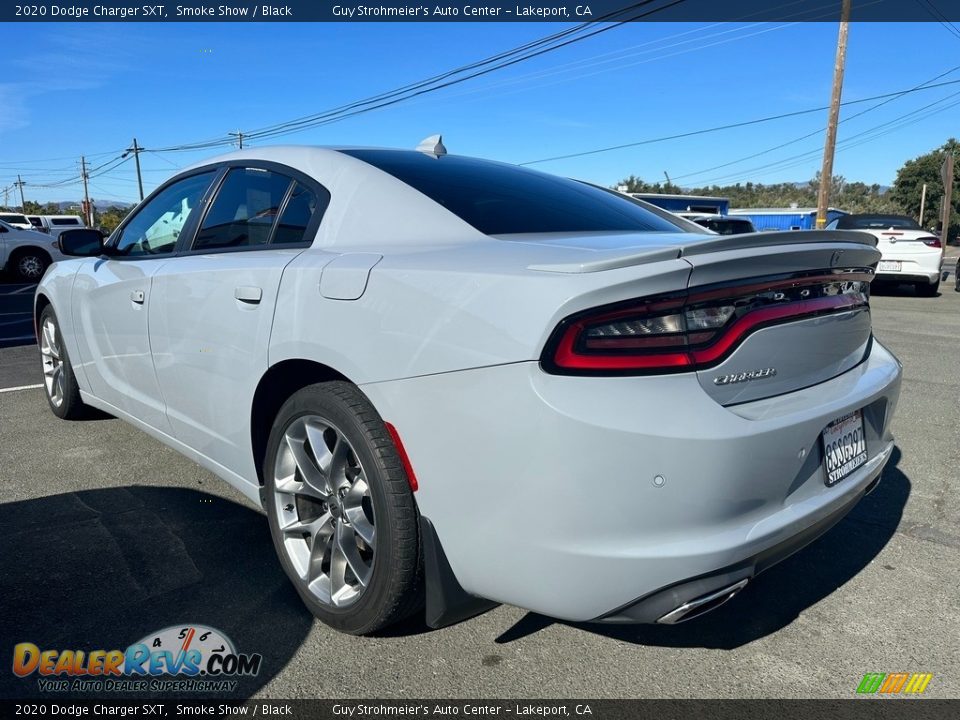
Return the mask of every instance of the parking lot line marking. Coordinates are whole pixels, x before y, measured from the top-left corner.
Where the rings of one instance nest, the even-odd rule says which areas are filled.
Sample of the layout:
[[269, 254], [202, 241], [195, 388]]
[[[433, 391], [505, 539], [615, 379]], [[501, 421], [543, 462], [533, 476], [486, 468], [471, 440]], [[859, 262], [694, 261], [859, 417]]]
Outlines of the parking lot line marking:
[[18, 294], [34, 290], [36, 286], [26, 286], [13, 291], [9, 294]]
[[5, 393], [23, 390], [36, 389], [42, 388], [45, 386], [41, 383], [42, 384], [37, 384], [21, 386], [6, 388], [0, 388], [0, 393]]

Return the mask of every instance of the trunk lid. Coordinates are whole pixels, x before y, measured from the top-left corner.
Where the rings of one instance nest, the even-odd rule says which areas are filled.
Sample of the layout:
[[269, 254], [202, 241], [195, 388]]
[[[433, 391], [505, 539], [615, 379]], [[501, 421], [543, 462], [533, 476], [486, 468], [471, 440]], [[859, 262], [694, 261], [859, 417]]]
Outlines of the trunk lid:
[[866, 303], [845, 309], [828, 305], [840, 295], [861, 293], [880, 257], [873, 237], [863, 233], [777, 233], [816, 241], [728, 249], [721, 246], [704, 244], [683, 255], [692, 266], [688, 287], [691, 295], [716, 287], [728, 288], [729, 297], [753, 294], [757, 306], [772, 314], [791, 304], [821, 304], [823, 310], [778, 322], [760, 323], [729, 353], [714, 365], [696, 372], [702, 388], [720, 404], [731, 405], [775, 396], [821, 383], [853, 368], [865, 358], [871, 341], [870, 307]]

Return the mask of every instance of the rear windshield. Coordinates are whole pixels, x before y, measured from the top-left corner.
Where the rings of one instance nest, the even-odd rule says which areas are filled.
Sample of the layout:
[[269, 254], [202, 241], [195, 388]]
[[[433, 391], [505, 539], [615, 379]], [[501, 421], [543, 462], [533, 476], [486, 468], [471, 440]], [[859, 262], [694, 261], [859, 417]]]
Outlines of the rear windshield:
[[464, 157], [447, 155], [437, 158], [421, 152], [367, 149], [354, 149], [342, 151], [388, 173], [422, 193], [483, 233], [490, 235], [524, 233], [614, 231], [643, 232], [683, 232], [676, 224], [659, 217], [627, 198], [586, 184], [510, 165]]
[[909, 230], [922, 230], [921, 226], [912, 218], [906, 216], [890, 215], [849, 215], [838, 218], [836, 229], [882, 229], [891, 228]]
[[755, 228], [749, 220], [705, 219], [694, 220], [698, 224], [722, 235], [728, 235], [750, 233], [755, 232]]

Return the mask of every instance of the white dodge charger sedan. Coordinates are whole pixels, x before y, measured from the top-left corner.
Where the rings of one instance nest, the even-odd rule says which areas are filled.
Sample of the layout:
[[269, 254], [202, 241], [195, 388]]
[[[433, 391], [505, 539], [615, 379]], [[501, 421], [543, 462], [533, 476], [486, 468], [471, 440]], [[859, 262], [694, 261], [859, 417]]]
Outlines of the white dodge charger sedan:
[[59, 243], [73, 259], [52, 265], [36, 292], [36, 321], [49, 404], [60, 418], [79, 418], [90, 405], [122, 418], [214, 472], [264, 507], [281, 564], [312, 613], [345, 633], [371, 633], [425, 606], [427, 622], [440, 627], [504, 602], [572, 621], [673, 623], [697, 616], [729, 599], [760, 572], [825, 532], [876, 484], [894, 446], [889, 430], [900, 387], [901, 365], [872, 335], [868, 288], [880, 255], [870, 234], [837, 232], [721, 236], [689, 231], [689, 224], [619, 193], [509, 165], [450, 155], [438, 144], [418, 151], [289, 147], [247, 149], [197, 165], [161, 185], [105, 240], [93, 230], [67, 231]]

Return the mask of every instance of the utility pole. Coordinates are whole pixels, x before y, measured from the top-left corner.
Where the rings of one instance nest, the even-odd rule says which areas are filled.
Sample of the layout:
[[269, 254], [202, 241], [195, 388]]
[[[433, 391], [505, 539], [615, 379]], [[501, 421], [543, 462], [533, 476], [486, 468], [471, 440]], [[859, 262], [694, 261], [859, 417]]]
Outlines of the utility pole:
[[243, 141], [244, 133], [238, 129], [238, 131], [228, 133], [228, 135], [236, 137], [238, 139], [239, 149], [243, 149]]
[[954, 157], [952, 152], [947, 155], [944, 163], [941, 168], [941, 177], [944, 183], [944, 190], [943, 203], [941, 211], [942, 222], [941, 237], [941, 244], [944, 253], [947, 247], [949, 224], [951, 213], [951, 208], [954, 173]]
[[139, 191], [139, 198], [142, 203], [144, 196], [141, 169], [139, 159], [139, 154], [143, 151], [142, 147], [138, 146], [137, 140], [134, 136], [133, 140], [132, 147], [127, 149], [121, 157], [127, 157], [131, 152], [134, 155], [136, 168]]
[[25, 205], [24, 195], [23, 190], [24, 183], [21, 177], [18, 173], [16, 185], [18, 186], [20, 195], [21, 203], [21, 212], [26, 212]]
[[922, 227], [924, 221], [925, 209], [925, 204], [927, 189], [927, 183], [923, 183], [922, 187], [920, 207], [919, 219], [919, 223]]
[[666, 170], [664, 170], [664, 175], [666, 179], [667, 187], [668, 189], [672, 184], [671, 180]]
[[832, 182], [837, 129], [844, 74], [849, 21], [851, 6], [851, 0], [842, 0], [841, 17], [835, 61], [833, 84], [830, 109], [820, 179], [816, 225], [816, 229], [821, 229], [827, 224], [827, 210], [830, 199], [829, 195]]
[[84, 216], [85, 224], [89, 227], [93, 227], [93, 215], [89, 197], [88, 186], [88, 176], [84, 155], [81, 158], [81, 167], [82, 165], [81, 176], [83, 181], [84, 193]]

